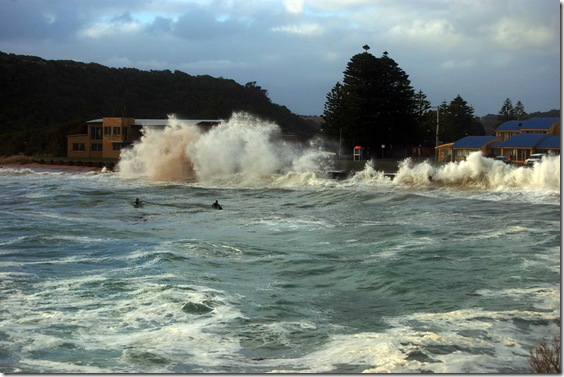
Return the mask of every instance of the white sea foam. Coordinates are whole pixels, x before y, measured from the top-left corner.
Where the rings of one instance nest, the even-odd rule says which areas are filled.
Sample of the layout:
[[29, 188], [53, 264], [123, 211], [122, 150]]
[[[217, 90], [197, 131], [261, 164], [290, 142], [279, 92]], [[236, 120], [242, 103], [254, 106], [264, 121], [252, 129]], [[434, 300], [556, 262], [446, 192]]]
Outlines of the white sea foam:
[[555, 196], [559, 201], [560, 185], [560, 156], [550, 156], [532, 167], [506, 165], [499, 161], [483, 157], [481, 152], [472, 153], [466, 161], [437, 164], [429, 161], [415, 162], [409, 158], [400, 163], [394, 179], [377, 170], [375, 161], [367, 161], [364, 169], [343, 181], [328, 179], [327, 172], [333, 168], [334, 154], [324, 151], [315, 139], [306, 147], [285, 142], [277, 125], [245, 113], [234, 113], [230, 119], [206, 131], [194, 125], [183, 124], [171, 115], [168, 126], [162, 129], [144, 128], [142, 139], [131, 148], [123, 151], [118, 167], [120, 177], [130, 179], [139, 177], [153, 181], [190, 181], [205, 186], [240, 187], [321, 188], [355, 188], [370, 189], [374, 187], [401, 188], [451, 188], [475, 191], [496, 193], [489, 200], [504, 200], [503, 192], [514, 195], [518, 192], [526, 193], [527, 198], [540, 194], [539, 202], [545, 200], [547, 195]]
[[282, 170], [286, 170], [309, 174], [314, 170], [320, 171], [320, 161], [328, 160], [331, 154], [312, 147], [302, 151], [282, 139], [279, 128], [276, 124], [259, 119], [246, 113], [234, 113], [230, 119], [206, 131], [194, 125], [182, 124], [171, 115], [168, 126], [163, 129], [144, 128], [142, 138], [131, 149], [123, 150], [118, 167], [120, 176], [124, 178], [135, 178], [141, 176], [153, 181], [195, 180], [201, 183], [213, 183], [247, 185], [256, 186], [261, 180]]
[[[335, 335], [317, 351], [306, 355], [293, 362], [297, 369], [272, 370], [275, 372], [294, 372], [323, 373], [331, 372], [335, 366], [340, 364], [357, 365], [365, 365], [364, 373], [461, 373], [465, 372], [478, 373], [489, 373], [491, 369], [505, 364], [506, 368], [514, 367], [518, 370], [527, 368], [526, 362], [529, 348], [518, 339], [522, 331], [511, 322], [516, 318], [528, 321], [548, 320], [553, 321], [559, 320], [559, 312], [500, 311], [495, 312], [478, 309], [469, 309], [443, 313], [417, 313], [388, 319], [391, 328], [383, 332], [375, 333], [368, 332], [349, 335]], [[514, 355], [520, 355], [517, 362]], [[558, 331], [557, 325], [551, 330]], [[530, 331], [537, 331], [533, 326]], [[540, 335], [546, 337], [548, 333]]]
[[466, 161], [450, 162], [445, 165], [435, 166], [428, 161], [414, 165], [409, 158], [401, 164], [394, 182], [396, 184], [406, 184], [426, 186], [441, 185], [482, 189], [497, 191], [504, 191], [517, 189], [524, 190], [539, 190], [559, 192], [560, 188], [560, 156], [549, 156], [540, 163], [536, 164], [531, 168], [523, 166], [508, 165], [490, 158], [483, 157], [481, 152], [473, 152]]

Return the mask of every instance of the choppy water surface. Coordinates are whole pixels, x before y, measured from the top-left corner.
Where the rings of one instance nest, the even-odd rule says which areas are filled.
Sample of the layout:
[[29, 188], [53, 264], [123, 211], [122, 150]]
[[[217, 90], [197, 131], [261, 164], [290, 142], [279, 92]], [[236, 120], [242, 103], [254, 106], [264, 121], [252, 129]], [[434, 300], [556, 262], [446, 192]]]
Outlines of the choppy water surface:
[[[170, 155], [165, 169], [156, 167], [141, 143], [124, 159], [119, 173], [80, 173], [0, 168], [0, 371], [7, 373], [123, 373], [274, 372], [527, 373], [529, 350], [560, 332], [560, 158], [552, 158], [532, 168], [513, 168], [473, 154], [467, 162], [435, 168], [426, 163], [414, 164], [406, 161], [393, 181], [369, 166], [351, 179], [336, 182], [305, 166], [307, 151], [293, 157], [286, 171], [280, 165], [254, 169], [248, 156], [238, 156], [232, 166], [213, 167], [209, 159], [196, 159], [198, 144], [185, 144], [180, 157]], [[224, 206], [222, 212], [210, 208], [216, 199]], [[145, 202], [141, 208], [131, 206], [137, 196]], [[154, 137], [164, 143], [166, 131]], [[191, 166], [184, 166], [191, 152]]]

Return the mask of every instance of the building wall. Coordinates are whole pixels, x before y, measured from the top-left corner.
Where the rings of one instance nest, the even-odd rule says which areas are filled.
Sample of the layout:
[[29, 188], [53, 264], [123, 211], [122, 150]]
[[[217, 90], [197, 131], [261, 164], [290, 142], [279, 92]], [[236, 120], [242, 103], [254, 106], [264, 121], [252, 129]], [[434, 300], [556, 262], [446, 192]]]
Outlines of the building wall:
[[101, 123], [88, 123], [87, 134], [81, 135], [69, 135], [67, 138], [67, 156], [73, 158], [91, 158], [118, 159], [123, 148], [129, 145], [140, 136], [140, 132], [137, 126], [134, 126], [135, 118], [108, 117], [104, 117]]
[[88, 135], [81, 134], [79, 135], [71, 135], [67, 136], [67, 156], [73, 158], [88, 157], [90, 152], [90, 147], [89, 142]]
[[131, 118], [104, 117], [102, 125], [102, 158], [119, 158], [122, 149], [131, 144], [133, 140], [132, 138], [134, 133], [133, 126], [135, 119]]

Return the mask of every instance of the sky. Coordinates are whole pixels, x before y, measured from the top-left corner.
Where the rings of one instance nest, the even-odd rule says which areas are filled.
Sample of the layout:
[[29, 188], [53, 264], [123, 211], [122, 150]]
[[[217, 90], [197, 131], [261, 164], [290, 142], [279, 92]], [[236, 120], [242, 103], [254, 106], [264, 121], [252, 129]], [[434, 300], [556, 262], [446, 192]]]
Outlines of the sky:
[[459, 95], [475, 110], [475, 115], [497, 114], [508, 97], [514, 105], [521, 100], [527, 112], [560, 109], [561, 67], [560, 0], [176, 0], [0, 0], [0, 52], [37, 56], [50, 60], [68, 60], [144, 70], [178, 70], [193, 75], [207, 75], [234, 80], [242, 85], [253, 81], [267, 91], [272, 102], [288, 107], [292, 112], [302, 115], [322, 115], [328, 94], [337, 82], [342, 82], [347, 63], [367, 45], [374, 56], [379, 57], [386, 51], [407, 74], [415, 91], [422, 91], [434, 107]]

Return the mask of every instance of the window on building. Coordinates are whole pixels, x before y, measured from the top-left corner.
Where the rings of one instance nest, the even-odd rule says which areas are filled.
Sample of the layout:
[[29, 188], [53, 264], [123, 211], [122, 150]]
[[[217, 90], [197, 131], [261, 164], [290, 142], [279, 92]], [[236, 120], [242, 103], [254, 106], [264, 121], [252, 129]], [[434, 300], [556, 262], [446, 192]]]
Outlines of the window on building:
[[83, 143], [73, 143], [72, 146], [73, 151], [76, 152], [81, 151], [85, 151], [85, 144]]
[[116, 143], [114, 143], [112, 144], [113, 148], [113, 151], [120, 151], [121, 149], [121, 145]]
[[90, 128], [91, 132], [91, 139], [94, 140], [101, 140], [102, 138], [102, 127], [97, 126], [93, 126]]
[[127, 127], [122, 127], [122, 130], [123, 140], [126, 141], [128, 140], [127, 135]]
[[100, 152], [104, 149], [103, 148], [101, 143], [92, 143], [91, 146], [91, 151], [94, 152]]
[[113, 127], [113, 135], [120, 135], [120, 127]]
[[111, 127], [107, 126], [105, 127], [104, 128], [104, 136], [110, 136], [111, 134]]

